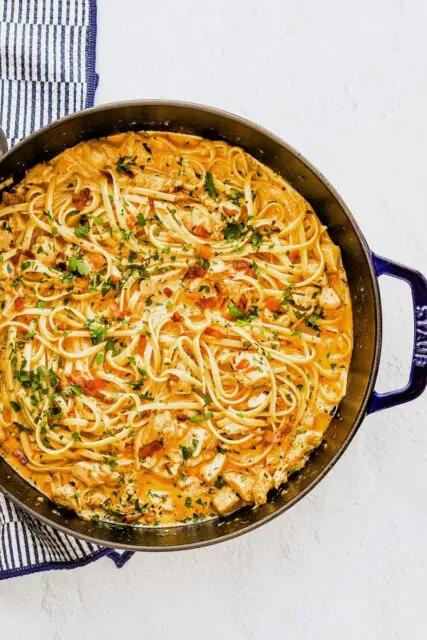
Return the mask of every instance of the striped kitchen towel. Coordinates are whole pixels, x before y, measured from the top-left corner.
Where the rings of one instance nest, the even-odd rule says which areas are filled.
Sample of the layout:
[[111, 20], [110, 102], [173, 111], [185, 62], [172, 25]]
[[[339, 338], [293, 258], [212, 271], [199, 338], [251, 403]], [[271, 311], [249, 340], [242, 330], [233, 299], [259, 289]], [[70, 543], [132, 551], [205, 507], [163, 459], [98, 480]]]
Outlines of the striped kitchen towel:
[[[0, 0], [0, 123], [11, 146], [30, 133], [56, 119], [74, 111], [93, 105], [97, 79], [95, 70], [96, 20], [96, 0]], [[0, 579], [51, 569], [71, 568], [89, 563], [107, 554], [120, 568], [133, 554], [109, 550], [66, 535], [39, 522], [15, 506], [0, 493]]]

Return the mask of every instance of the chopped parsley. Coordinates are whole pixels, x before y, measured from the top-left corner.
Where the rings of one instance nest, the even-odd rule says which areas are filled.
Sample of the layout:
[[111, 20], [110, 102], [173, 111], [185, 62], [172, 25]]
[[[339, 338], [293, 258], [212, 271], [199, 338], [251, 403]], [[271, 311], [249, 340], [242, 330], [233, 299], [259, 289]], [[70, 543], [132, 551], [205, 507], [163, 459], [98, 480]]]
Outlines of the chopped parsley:
[[216, 479], [214, 485], [216, 488], [220, 489], [225, 486], [225, 482], [222, 476], [220, 474]]
[[204, 184], [205, 189], [211, 198], [216, 198], [217, 196], [217, 192], [214, 183], [213, 177], [211, 173], [210, 172], [206, 172], [206, 174]]
[[75, 227], [74, 231], [76, 236], [80, 238], [85, 238], [88, 236], [90, 229], [91, 228], [87, 225], [80, 225]]
[[117, 172], [132, 175], [131, 167], [136, 165], [135, 159], [136, 161], [136, 156], [121, 156], [116, 162], [116, 168]]
[[88, 275], [89, 271], [89, 267], [84, 261], [80, 259], [73, 255], [68, 262], [68, 271], [73, 274], [81, 277]]
[[103, 341], [106, 340], [107, 336], [108, 326], [103, 319], [94, 318], [94, 319], [85, 321], [85, 325], [89, 330], [89, 334], [93, 345], [98, 344]]
[[243, 192], [233, 188], [232, 192], [229, 196], [230, 201], [231, 201], [237, 206], [241, 206], [241, 202], [244, 198], [244, 194]]
[[246, 230], [245, 224], [240, 222], [229, 222], [223, 230], [223, 235], [224, 239], [228, 242], [232, 242], [242, 237]]

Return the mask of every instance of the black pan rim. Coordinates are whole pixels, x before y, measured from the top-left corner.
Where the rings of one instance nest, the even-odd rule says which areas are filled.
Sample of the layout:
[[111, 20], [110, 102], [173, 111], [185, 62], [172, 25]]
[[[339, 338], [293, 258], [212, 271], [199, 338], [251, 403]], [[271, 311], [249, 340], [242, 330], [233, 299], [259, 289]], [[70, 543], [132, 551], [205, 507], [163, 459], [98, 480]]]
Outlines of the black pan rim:
[[245, 118], [217, 108], [191, 102], [162, 99], [145, 99], [107, 103], [66, 116], [40, 129], [17, 144], [0, 159], [0, 166], [5, 158], [9, 157], [18, 149], [25, 146], [30, 146], [31, 142], [48, 131], [52, 131], [57, 127], [80, 117], [82, 113], [90, 113], [115, 110], [127, 107], [158, 106], [192, 109], [221, 116], [227, 119], [244, 125], [258, 132], [284, 148], [315, 174], [343, 209], [352, 228], [358, 238], [368, 265], [375, 302], [374, 352], [372, 369], [359, 411], [351, 429], [341, 447], [313, 480], [291, 500], [260, 520], [244, 526], [237, 531], [210, 539], [185, 544], [150, 546], [110, 542], [95, 536], [74, 532], [65, 525], [60, 524], [37, 512], [14, 495], [5, 486], [0, 486], [0, 490], [19, 507], [44, 524], [71, 536], [99, 546], [134, 551], [158, 552], [186, 550], [209, 546], [235, 538], [266, 524], [293, 506], [309, 493], [337, 463], [351, 442], [366, 415], [368, 402], [374, 389], [380, 361], [382, 338], [382, 309], [380, 293], [370, 248], [353, 215], [339, 194], [323, 174], [295, 149], [275, 134]]

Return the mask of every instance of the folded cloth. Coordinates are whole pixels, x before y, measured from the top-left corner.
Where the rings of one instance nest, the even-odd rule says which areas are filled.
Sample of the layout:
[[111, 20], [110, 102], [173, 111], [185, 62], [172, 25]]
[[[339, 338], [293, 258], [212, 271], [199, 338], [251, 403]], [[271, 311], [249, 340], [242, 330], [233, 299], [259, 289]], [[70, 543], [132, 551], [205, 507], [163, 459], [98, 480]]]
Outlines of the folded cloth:
[[[93, 105], [97, 79], [95, 70], [96, 22], [96, 0], [0, 0], [0, 122], [11, 146], [35, 130], [67, 114]], [[87, 564], [107, 554], [119, 568], [131, 557], [131, 553], [114, 551], [68, 536], [37, 521], [0, 494], [0, 579], [51, 569], [71, 568]]]

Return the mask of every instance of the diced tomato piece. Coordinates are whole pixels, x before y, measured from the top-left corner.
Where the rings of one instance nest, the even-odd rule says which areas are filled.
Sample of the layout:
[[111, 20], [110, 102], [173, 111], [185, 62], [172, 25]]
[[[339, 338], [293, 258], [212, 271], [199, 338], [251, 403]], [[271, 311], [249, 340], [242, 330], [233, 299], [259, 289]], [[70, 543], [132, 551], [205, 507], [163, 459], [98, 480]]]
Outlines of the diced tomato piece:
[[73, 193], [72, 197], [72, 201], [75, 208], [79, 211], [83, 210], [87, 204], [91, 195], [90, 188], [84, 188], [79, 192]]
[[247, 297], [243, 294], [242, 294], [237, 304], [237, 307], [242, 310], [244, 311], [246, 308], [248, 302]]
[[208, 270], [201, 266], [193, 266], [188, 269], [186, 273], [186, 277], [189, 278], [200, 278], [205, 276]]
[[181, 322], [182, 318], [182, 317], [179, 313], [175, 311], [172, 316], [171, 318], [173, 322]]
[[202, 310], [207, 309], [212, 309], [216, 307], [218, 299], [215, 295], [214, 297], [210, 297], [208, 298], [204, 297], [200, 299], [197, 303], [197, 304]]
[[205, 329], [204, 333], [209, 336], [217, 338], [221, 338], [225, 337], [225, 334], [220, 330], [213, 327], [209, 327]]
[[14, 306], [16, 311], [20, 312], [21, 311], [25, 308], [25, 299], [22, 297], [17, 297], [14, 302]]
[[147, 339], [145, 335], [142, 335], [140, 338], [138, 343], [136, 347], [136, 352], [141, 355], [144, 353], [146, 347]]
[[168, 376], [170, 380], [174, 381], [172, 382], [177, 382], [179, 379], [179, 377], [174, 374], [170, 373]]
[[241, 370], [241, 369], [245, 369], [249, 364], [249, 360], [247, 359], [241, 359], [236, 365], [236, 369]]
[[164, 294], [169, 298], [173, 295], [173, 291], [168, 287], [165, 287], [163, 291]]
[[162, 444], [160, 440], [154, 440], [154, 441], [150, 443], [143, 446], [139, 451], [139, 457], [144, 458], [151, 455], [162, 448]]
[[278, 311], [281, 307], [281, 303], [280, 299], [272, 297], [270, 297], [266, 299], [265, 304], [266, 308], [273, 312]]
[[103, 390], [107, 386], [107, 382], [102, 379], [97, 378], [95, 379], [85, 379], [82, 386], [85, 394], [89, 396], [93, 396], [97, 395], [99, 391]]
[[192, 228], [192, 233], [198, 237], [206, 238], [210, 238], [211, 234], [203, 225], [199, 224]]
[[112, 309], [111, 314], [114, 319], [124, 319], [129, 313], [128, 309], [126, 308], [125, 308], [121, 311], [120, 306], [115, 300], [112, 304]]
[[177, 415], [176, 413], [176, 417], [178, 421], [185, 421], [187, 418], [186, 414], [182, 413], [178, 413]]
[[233, 260], [233, 265], [234, 269], [239, 270], [246, 270], [250, 268], [250, 264], [247, 262], [243, 260], [235, 260], [234, 262]]

